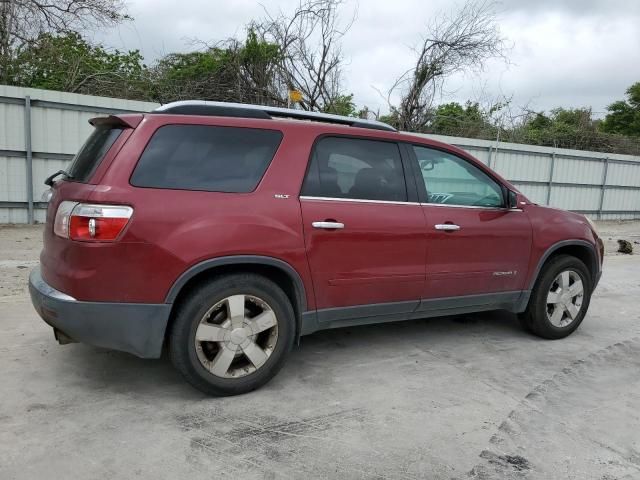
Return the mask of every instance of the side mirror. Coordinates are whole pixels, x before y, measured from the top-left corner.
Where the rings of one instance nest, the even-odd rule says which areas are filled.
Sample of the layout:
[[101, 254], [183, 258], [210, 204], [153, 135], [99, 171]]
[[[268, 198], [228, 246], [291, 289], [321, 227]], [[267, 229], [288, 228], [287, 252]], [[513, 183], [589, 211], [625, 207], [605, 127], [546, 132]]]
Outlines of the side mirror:
[[518, 194], [512, 190], [508, 190], [507, 193], [507, 206], [509, 209], [513, 209], [518, 208]]

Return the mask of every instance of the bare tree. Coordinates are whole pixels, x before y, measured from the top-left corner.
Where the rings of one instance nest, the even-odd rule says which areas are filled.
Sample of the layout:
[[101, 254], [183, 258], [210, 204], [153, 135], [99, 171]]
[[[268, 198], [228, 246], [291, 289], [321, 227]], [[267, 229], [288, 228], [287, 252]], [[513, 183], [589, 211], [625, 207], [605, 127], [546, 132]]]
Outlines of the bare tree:
[[100, 26], [112, 25], [129, 18], [124, 12], [124, 0], [0, 0], [0, 81], [5, 81], [7, 74], [7, 66], [14, 52], [23, 45], [32, 42], [43, 33], [50, 32], [55, 33], [75, 31]]
[[428, 27], [426, 35], [420, 47], [416, 50], [417, 56], [415, 65], [399, 77], [390, 90], [389, 99], [393, 93], [400, 91], [401, 100], [398, 106], [392, 106], [392, 116], [397, 122], [399, 128], [406, 130], [419, 130], [429, 121], [434, 102], [442, 91], [445, 80], [453, 74], [467, 69], [481, 70], [486, 59], [498, 57], [504, 58], [505, 42], [499, 31], [496, 20], [495, 3], [487, 0], [469, 0], [460, 10], [452, 14], [439, 16]]
[[253, 23], [250, 28], [255, 31], [267, 42], [278, 45], [280, 50], [275, 77], [274, 94], [286, 102], [288, 91], [297, 90], [302, 93], [303, 98], [300, 104], [305, 110], [322, 110], [330, 107], [340, 94], [342, 75], [341, 68], [343, 61], [340, 45], [340, 40], [353, 23], [353, 19], [343, 25], [338, 14], [344, 0], [300, 0], [299, 5], [290, 17], [281, 12], [275, 16], [266, 11], [266, 18], [261, 21]]

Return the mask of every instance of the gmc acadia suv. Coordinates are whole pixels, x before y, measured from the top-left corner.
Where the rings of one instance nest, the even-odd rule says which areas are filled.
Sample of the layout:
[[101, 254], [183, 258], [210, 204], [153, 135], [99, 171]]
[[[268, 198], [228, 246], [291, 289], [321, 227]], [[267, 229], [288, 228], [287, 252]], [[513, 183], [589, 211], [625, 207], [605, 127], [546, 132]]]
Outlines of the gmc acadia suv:
[[166, 343], [175, 366], [193, 386], [209, 394], [230, 395], [254, 390], [276, 375], [299, 337], [323, 329], [501, 309], [517, 313], [526, 329], [549, 340], [567, 336], [581, 324], [601, 274], [603, 245], [590, 221], [581, 215], [534, 204], [508, 182], [459, 148], [398, 131], [380, 122], [276, 108], [213, 102], [188, 101], [168, 104], [148, 114], [117, 115], [90, 120], [95, 129], [66, 172], [62, 171], [46, 180], [52, 186], [40, 266], [30, 274], [30, 294], [38, 314], [52, 327], [60, 344], [75, 341], [128, 352], [143, 358], [158, 358]]

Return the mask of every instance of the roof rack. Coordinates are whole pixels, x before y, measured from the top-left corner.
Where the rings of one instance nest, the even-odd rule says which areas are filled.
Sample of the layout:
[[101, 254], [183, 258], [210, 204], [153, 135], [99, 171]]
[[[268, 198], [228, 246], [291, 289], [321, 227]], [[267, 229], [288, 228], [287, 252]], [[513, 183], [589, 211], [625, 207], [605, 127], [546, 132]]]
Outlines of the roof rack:
[[340, 124], [355, 127], [391, 131], [397, 131], [391, 126], [382, 122], [324, 113], [299, 110], [276, 107], [236, 103], [211, 101], [187, 100], [168, 103], [152, 111], [151, 113], [159, 113], [233, 117], [270, 119], [276, 117], [290, 118]]

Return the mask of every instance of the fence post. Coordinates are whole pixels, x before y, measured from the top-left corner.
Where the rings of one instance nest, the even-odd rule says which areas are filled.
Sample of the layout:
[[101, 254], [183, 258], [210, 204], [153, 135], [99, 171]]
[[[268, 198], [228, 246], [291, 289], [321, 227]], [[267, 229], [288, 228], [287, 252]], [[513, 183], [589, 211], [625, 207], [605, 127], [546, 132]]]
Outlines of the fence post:
[[492, 160], [492, 156], [493, 148], [491, 145], [488, 147], [489, 151], [487, 163], [487, 165], [490, 169], [491, 168]]
[[33, 186], [33, 172], [31, 128], [31, 101], [30, 96], [26, 95], [24, 99], [24, 104], [25, 108], [24, 115], [24, 137], [26, 156], [26, 179], [28, 210], [28, 224], [34, 224], [34, 209]]
[[607, 179], [609, 163], [609, 158], [605, 156], [604, 161], [605, 162], [604, 167], [602, 180], [601, 187], [599, 204], [598, 213], [598, 219], [602, 221], [603, 211], [603, 206], [605, 191], [607, 183]]
[[555, 150], [551, 155], [550, 176], [549, 174], [548, 187], [546, 201], [546, 202], [547, 207], [550, 203], [550, 200], [553, 180], [554, 174], [556, 155], [556, 154]]

